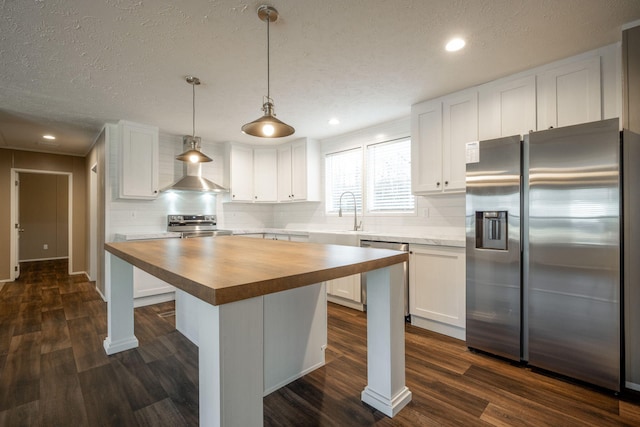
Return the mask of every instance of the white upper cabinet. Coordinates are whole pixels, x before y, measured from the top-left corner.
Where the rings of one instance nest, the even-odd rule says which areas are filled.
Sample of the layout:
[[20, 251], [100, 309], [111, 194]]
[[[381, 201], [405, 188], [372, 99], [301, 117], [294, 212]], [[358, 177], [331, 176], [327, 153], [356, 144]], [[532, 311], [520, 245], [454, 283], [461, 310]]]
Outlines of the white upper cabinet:
[[465, 152], [467, 142], [478, 141], [478, 96], [476, 90], [470, 90], [446, 97], [443, 102], [443, 167], [441, 188], [445, 192], [456, 192], [465, 190], [466, 174], [466, 161]]
[[125, 199], [154, 199], [158, 196], [159, 158], [159, 147], [158, 128], [120, 120], [118, 124], [119, 150], [119, 197]]
[[229, 151], [230, 196], [232, 201], [238, 201], [249, 202], [254, 200], [253, 180], [253, 148], [234, 144], [230, 144]]
[[320, 149], [318, 141], [306, 138], [303, 138], [292, 142], [278, 146], [278, 201], [282, 202], [295, 201], [320, 201], [320, 176], [319, 172], [320, 162]]
[[434, 100], [412, 106], [412, 137], [411, 141], [412, 173], [412, 193], [440, 192], [440, 186], [436, 185], [441, 181], [442, 169], [442, 103], [438, 100]]
[[536, 128], [536, 78], [534, 74], [522, 77], [502, 79], [479, 87], [479, 139], [484, 140], [519, 134], [523, 135]]
[[538, 130], [543, 130], [552, 127], [559, 127], [594, 121], [602, 119], [601, 62], [600, 54], [592, 57], [576, 61], [572, 61], [560, 66], [550, 69], [539, 74], [538, 99]]
[[276, 202], [278, 196], [277, 192], [278, 172], [278, 153], [276, 148], [254, 148], [253, 153], [253, 178], [254, 200], [257, 202]]
[[621, 115], [620, 44], [615, 44], [546, 65], [412, 106], [412, 193], [420, 195], [430, 195], [451, 192], [461, 192], [465, 190], [466, 155], [465, 151], [467, 142], [497, 138], [517, 134], [525, 135], [532, 131], [565, 126], [617, 117]]
[[255, 202], [270, 203], [300, 201], [320, 201], [320, 149], [318, 141], [303, 138], [292, 142], [273, 147], [255, 147], [232, 143], [228, 144], [229, 185], [230, 189], [231, 200], [238, 202]]
[[278, 147], [278, 175], [277, 179], [278, 183], [277, 185], [278, 201], [284, 202], [285, 201], [291, 201], [293, 192], [292, 187], [292, 149], [290, 144], [286, 144]]
[[446, 192], [460, 192], [465, 190], [465, 151], [466, 143], [478, 139], [478, 110], [477, 93], [474, 89], [457, 93], [449, 96], [412, 106], [412, 191], [416, 194], [434, 194]]

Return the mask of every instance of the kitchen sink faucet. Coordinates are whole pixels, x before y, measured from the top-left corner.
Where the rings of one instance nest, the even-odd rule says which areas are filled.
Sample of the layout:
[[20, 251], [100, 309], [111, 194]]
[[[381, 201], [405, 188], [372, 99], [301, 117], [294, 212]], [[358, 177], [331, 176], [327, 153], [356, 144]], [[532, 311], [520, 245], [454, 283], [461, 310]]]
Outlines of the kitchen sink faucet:
[[339, 201], [339, 209], [338, 216], [342, 218], [342, 208], [341, 204], [342, 202], [342, 198], [345, 194], [349, 194], [353, 197], [354, 213], [354, 226], [353, 231], [358, 231], [360, 227], [361, 229], [362, 222], [362, 220], [358, 226], [357, 217], [357, 209], [356, 198], [354, 193], [350, 191], [346, 191], [341, 194]]

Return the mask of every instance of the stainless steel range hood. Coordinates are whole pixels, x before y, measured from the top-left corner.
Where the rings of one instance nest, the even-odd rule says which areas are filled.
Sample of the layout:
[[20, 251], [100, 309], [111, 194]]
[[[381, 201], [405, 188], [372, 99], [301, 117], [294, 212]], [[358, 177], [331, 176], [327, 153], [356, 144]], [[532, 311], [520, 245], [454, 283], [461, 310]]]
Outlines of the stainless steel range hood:
[[185, 191], [214, 192], [218, 193], [221, 192], [228, 192], [229, 190], [199, 175], [189, 175], [187, 174], [181, 179], [164, 190]]
[[162, 191], [182, 191], [205, 192], [213, 192], [215, 193], [228, 192], [229, 190], [203, 177], [202, 176], [201, 171], [202, 163], [196, 163], [184, 162], [184, 177], [173, 184], [163, 189]]

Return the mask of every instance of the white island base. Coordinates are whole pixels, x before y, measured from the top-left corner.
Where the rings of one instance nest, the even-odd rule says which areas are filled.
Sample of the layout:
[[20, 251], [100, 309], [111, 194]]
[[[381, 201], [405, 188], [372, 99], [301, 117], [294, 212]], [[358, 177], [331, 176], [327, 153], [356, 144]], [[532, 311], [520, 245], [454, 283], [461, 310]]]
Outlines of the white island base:
[[[276, 328], [264, 327], [270, 322], [287, 321], [291, 312], [272, 310], [288, 298], [296, 299], [308, 293], [304, 304], [315, 308], [300, 316], [297, 323], [306, 324], [312, 334], [320, 331], [317, 322], [324, 321], [324, 335], [326, 332], [326, 298], [321, 284], [302, 287], [214, 306], [192, 296], [197, 307], [199, 354], [199, 417], [201, 426], [263, 426], [263, 394], [286, 384], [278, 384], [280, 380], [288, 381], [287, 371], [273, 373], [268, 366], [278, 347], [287, 352], [289, 348], [296, 348], [294, 357], [306, 357], [308, 351], [321, 359], [319, 366], [324, 362], [324, 348], [317, 348], [317, 336], [307, 348], [308, 340], [283, 334]], [[368, 383], [362, 394], [362, 400], [392, 418], [411, 400], [411, 393], [405, 385], [403, 264], [395, 264], [368, 272], [368, 309], [367, 313]], [[111, 254], [112, 281], [118, 285], [108, 287], [108, 335], [104, 342], [105, 351], [109, 354], [137, 347], [133, 321], [133, 270], [131, 264]], [[313, 363], [305, 368], [303, 363], [298, 370], [301, 376]], [[282, 319], [276, 319], [282, 313]]]

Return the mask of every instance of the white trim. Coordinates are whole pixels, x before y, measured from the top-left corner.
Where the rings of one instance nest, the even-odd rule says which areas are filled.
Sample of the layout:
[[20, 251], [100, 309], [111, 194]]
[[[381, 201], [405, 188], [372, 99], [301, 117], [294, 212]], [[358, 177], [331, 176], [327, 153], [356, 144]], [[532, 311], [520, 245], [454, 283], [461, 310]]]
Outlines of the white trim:
[[414, 326], [458, 339], [464, 341], [466, 340], [466, 329], [457, 326], [449, 325], [429, 319], [427, 319], [411, 314], [411, 324]]
[[637, 26], [640, 26], [640, 20], [636, 20], [622, 25], [621, 30], [624, 31], [633, 28]]
[[[84, 273], [72, 271], [73, 259], [73, 172], [55, 171], [21, 168], [11, 168], [11, 221], [10, 225], [11, 239], [10, 258], [11, 256], [10, 277], [11, 281], [15, 281], [15, 263], [19, 261], [19, 254], [16, 253], [16, 235], [14, 229], [17, 220], [16, 215], [17, 206], [16, 205], [16, 191], [15, 189], [16, 173], [49, 174], [47, 175], [66, 175], [68, 178], [68, 220], [67, 224], [68, 228], [68, 270], [70, 275], [74, 275]], [[66, 257], [48, 258], [46, 259], [62, 259]]]
[[55, 260], [68, 259], [68, 256], [63, 256], [61, 257], [50, 257], [44, 258], [28, 259], [18, 260], [21, 262], [33, 262], [42, 261]]
[[635, 383], [628, 381], [626, 381], [625, 386], [628, 390], [629, 389], [637, 391], [640, 391], [640, 384]]

